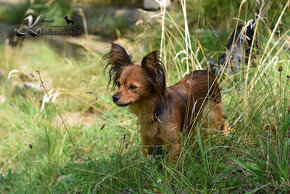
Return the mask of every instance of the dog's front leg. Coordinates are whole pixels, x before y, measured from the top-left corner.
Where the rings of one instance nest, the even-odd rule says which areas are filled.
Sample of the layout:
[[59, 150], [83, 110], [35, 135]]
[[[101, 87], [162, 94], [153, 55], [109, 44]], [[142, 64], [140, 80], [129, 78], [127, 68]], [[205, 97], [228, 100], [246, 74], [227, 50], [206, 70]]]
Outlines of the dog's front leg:
[[142, 152], [143, 156], [147, 158], [148, 153], [149, 155], [153, 153], [151, 153], [152, 151], [153, 150], [149, 148], [151, 148], [149, 139], [146, 137], [142, 137], [141, 135], [142, 148]]
[[157, 144], [154, 144], [151, 139], [144, 137], [146, 138], [142, 137], [144, 138], [141, 138], [142, 144], [142, 154], [147, 158], [148, 155], [151, 155], [156, 156], [162, 154], [162, 150], [161, 145]]
[[182, 149], [182, 145], [179, 133], [179, 129], [177, 128], [174, 129], [176, 130], [169, 130], [167, 134], [167, 137], [165, 141], [165, 147], [168, 152], [169, 152], [168, 154], [170, 163], [175, 164], [180, 154]]
[[181, 151], [182, 147], [181, 143], [178, 142], [173, 145], [171, 145], [169, 149], [170, 149], [169, 156], [169, 160], [171, 164], [175, 164], [178, 158]]

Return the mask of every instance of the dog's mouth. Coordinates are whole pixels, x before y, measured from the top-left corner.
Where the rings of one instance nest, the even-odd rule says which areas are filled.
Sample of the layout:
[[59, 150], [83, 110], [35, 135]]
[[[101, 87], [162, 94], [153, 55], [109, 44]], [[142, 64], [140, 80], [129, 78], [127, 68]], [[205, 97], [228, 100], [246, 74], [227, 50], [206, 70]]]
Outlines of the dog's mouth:
[[134, 102], [130, 102], [125, 104], [121, 103], [115, 103], [119, 106], [124, 107], [129, 105], [133, 103]]

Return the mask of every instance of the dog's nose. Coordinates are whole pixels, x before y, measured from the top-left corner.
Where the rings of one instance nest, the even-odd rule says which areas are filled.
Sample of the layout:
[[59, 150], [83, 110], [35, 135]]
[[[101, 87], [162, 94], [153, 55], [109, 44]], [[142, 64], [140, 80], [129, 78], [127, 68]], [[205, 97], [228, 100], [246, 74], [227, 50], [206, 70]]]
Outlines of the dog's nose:
[[120, 99], [120, 95], [113, 95], [113, 97], [112, 97], [114, 102], [116, 102]]

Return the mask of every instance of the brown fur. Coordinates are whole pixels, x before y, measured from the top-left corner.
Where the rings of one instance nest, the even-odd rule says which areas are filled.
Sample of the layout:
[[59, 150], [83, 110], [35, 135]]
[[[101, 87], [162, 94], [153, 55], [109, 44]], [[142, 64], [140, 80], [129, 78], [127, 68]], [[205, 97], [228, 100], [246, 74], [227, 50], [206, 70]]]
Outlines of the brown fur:
[[166, 88], [165, 73], [165, 67], [159, 59], [156, 50], [150, 53], [142, 59], [141, 65], [136, 65], [131, 62], [131, 58], [127, 53], [124, 48], [119, 45], [113, 43], [110, 52], [104, 56], [103, 61], [107, 59], [106, 69], [108, 69], [109, 79], [109, 84], [113, 81], [113, 87], [118, 86], [118, 90], [112, 98], [118, 106], [129, 106], [130, 110], [136, 115], [141, 126], [140, 130], [142, 145], [142, 152], [145, 157], [148, 154], [154, 154], [154, 147], [158, 146], [162, 146], [169, 151], [169, 158], [171, 162], [175, 162], [181, 151], [181, 145], [180, 132], [189, 131], [198, 120], [204, 128], [213, 128], [223, 130], [227, 130], [222, 116], [221, 95], [218, 85], [213, 74], [207, 71], [200, 70], [192, 72], [176, 84]]

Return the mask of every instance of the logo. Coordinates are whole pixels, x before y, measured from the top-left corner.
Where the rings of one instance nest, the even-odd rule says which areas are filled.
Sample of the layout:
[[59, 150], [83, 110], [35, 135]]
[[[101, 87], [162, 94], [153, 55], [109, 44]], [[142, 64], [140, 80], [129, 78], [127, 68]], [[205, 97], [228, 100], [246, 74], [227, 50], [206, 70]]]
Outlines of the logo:
[[40, 33], [41, 29], [39, 27], [36, 32], [32, 30], [33, 26], [34, 28], [35, 26], [39, 21], [41, 16], [38, 16], [34, 22], [33, 24], [33, 17], [34, 16], [30, 15], [28, 16], [23, 20], [27, 20], [28, 22], [28, 26], [24, 26], [24, 28], [25, 32], [18, 32], [20, 31], [16, 28], [14, 31], [16, 35], [16, 36], [20, 37], [24, 37], [26, 34], [27, 32], [30, 36], [34, 37], [38, 36]]
[[[74, 20], [70, 20], [67, 16], [64, 17], [66, 24], [66, 26], [62, 25], [42, 25], [44, 23], [54, 23], [56, 19], [40, 19], [41, 16], [38, 16], [35, 21], [33, 21], [33, 17], [34, 16], [30, 15], [23, 20], [29, 21], [28, 22], [27, 26], [24, 26], [23, 29], [19, 28], [20, 29], [16, 28], [14, 30], [16, 36], [21, 37], [25, 37], [27, 33], [28, 34], [32, 37], [37, 37], [38, 35], [45, 36], [78, 36], [82, 34], [84, 32], [81, 30], [76, 28]], [[41, 24], [41, 27], [36, 30], [34, 28], [39, 24]], [[68, 28], [70, 23], [72, 28]]]
[[66, 20], [67, 26], [67, 28], [70, 23], [74, 26], [74, 21], [73, 20], [69, 20], [67, 16], [65, 16], [64, 19]]

